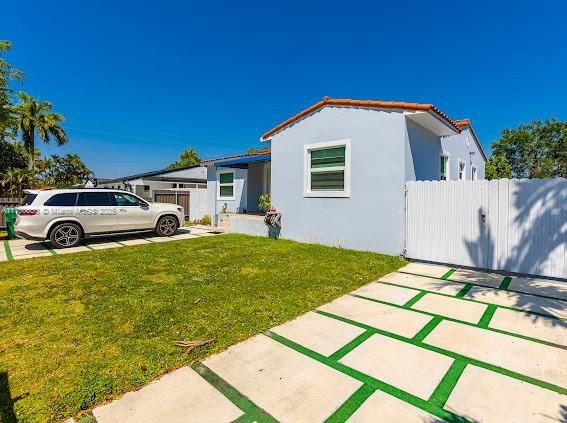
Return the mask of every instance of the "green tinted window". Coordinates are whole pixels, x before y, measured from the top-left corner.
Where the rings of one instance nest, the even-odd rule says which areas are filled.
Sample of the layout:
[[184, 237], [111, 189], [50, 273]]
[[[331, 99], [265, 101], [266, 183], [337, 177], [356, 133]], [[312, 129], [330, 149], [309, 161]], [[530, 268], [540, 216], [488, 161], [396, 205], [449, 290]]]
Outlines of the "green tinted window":
[[233, 197], [233, 186], [231, 185], [228, 185], [224, 186], [220, 186], [220, 197]]
[[440, 159], [440, 171], [443, 175], [445, 173], [446, 167], [446, 158], [445, 156], [441, 156]]
[[311, 190], [315, 191], [332, 190], [330, 191], [344, 190], [344, 171], [333, 171], [331, 172], [315, 172], [311, 174]]
[[340, 147], [330, 148], [311, 151], [311, 169], [320, 168], [341, 166], [345, 166], [345, 145]]
[[233, 173], [221, 173], [219, 177], [220, 183], [223, 184], [232, 184], [234, 175]]

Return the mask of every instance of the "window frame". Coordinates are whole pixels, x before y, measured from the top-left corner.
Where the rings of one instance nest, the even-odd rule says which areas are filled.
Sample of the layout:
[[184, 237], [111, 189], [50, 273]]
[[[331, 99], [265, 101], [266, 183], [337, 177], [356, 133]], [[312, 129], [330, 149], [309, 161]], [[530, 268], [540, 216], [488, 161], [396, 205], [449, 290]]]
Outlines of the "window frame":
[[[331, 141], [310, 144], [304, 145], [304, 197], [325, 198], [347, 198], [351, 196], [351, 139], [340, 139]], [[321, 168], [311, 169], [311, 152], [315, 150], [329, 149], [339, 147], [345, 147], [345, 162], [344, 166], [338, 166], [326, 168]], [[312, 173], [322, 173], [336, 171], [344, 171], [344, 190], [317, 190], [313, 191], [311, 188], [311, 177]]]
[[[43, 206], [50, 207], [74, 207], [77, 205], [78, 199], [78, 193], [76, 192], [68, 192], [66, 193], [57, 193], [53, 195], [44, 202]], [[71, 205], [57, 205], [49, 204], [54, 198], [62, 196], [66, 196], [67, 195], [73, 195], [75, 196], [75, 200], [73, 204]]]
[[[445, 159], [445, 170], [444, 174], [442, 174], [440, 168], [439, 180], [443, 180], [448, 181], [450, 177], [450, 170], [449, 163], [450, 157], [448, 154], [442, 153], [440, 156], [440, 160], [443, 156]], [[444, 175], [445, 179], [441, 179]]]
[[[230, 201], [235, 200], [235, 170], [217, 170], [216, 188], [217, 194], [217, 200], [228, 200]], [[232, 196], [229, 197], [225, 196], [221, 196], [221, 186], [232, 186]], [[222, 183], [221, 185], [220, 178], [221, 174], [229, 174], [230, 172], [233, 176], [232, 183]]]
[[[466, 180], [466, 162], [460, 160], [458, 161], [458, 165], [457, 172], [458, 180]], [[461, 179], [461, 165], [463, 165], [462, 176], [463, 176]]]

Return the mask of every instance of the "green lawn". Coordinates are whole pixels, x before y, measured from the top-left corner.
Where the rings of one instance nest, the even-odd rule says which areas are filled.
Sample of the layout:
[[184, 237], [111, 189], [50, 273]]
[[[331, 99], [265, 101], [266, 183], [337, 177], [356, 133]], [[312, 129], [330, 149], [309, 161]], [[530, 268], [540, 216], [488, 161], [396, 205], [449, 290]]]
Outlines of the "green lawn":
[[[143, 385], [174, 368], [191, 363], [310, 310], [405, 264], [400, 258], [306, 244], [237, 235], [221, 236], [0, 263], [0, 420], [45, 421], [61, 420]], [[215, 343], [184, 354], [172, 341], [215, 338]]]

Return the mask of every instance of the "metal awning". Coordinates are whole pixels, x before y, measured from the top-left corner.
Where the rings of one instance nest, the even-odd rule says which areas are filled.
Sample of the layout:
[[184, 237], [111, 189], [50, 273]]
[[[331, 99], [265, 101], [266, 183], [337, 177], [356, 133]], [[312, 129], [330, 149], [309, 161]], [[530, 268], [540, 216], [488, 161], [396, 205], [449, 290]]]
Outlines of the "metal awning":
[[244, 169], [248, 168], [249, 163], [262, 162], [266, 162], [271, 161], [271, 154], [263, 154], [259, 155], [254, 155], [233, 159], [215, 162], [213, 166], [218, 167], [239, 168]]

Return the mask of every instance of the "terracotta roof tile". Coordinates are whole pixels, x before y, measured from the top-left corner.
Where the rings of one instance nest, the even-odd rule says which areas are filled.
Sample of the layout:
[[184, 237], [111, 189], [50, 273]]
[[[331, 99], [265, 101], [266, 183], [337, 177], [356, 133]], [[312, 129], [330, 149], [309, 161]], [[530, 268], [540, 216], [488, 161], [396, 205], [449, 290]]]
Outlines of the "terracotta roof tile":
[[436, 113], [458, 132], [459, 129], [451, 118], [433, 105], [431, 104], [426, 104], [388, 101], [370, 100], [334, 99], [327, 97], [323, 97], [323, 99], [304, 110], [281, 123], [262, 135], [261, 139], [265, 140], [295, 122], [326, 106], [345, 106], [369, 108], [375, 108], [394, 109], [420, 111], [430, 111]]
[[468, 127], [473, 138], [479, 150], [485, 161], [487, 161], [487, 157], [484, 151], [482, 146], [479, 141], [477, 136], [470, 122], [470, 119], [466, 118], [465, 119], [455, 120], [455, 125], [460, 129], [466, 126]]

